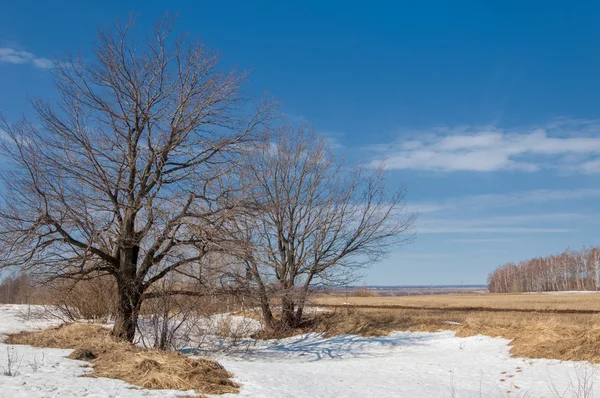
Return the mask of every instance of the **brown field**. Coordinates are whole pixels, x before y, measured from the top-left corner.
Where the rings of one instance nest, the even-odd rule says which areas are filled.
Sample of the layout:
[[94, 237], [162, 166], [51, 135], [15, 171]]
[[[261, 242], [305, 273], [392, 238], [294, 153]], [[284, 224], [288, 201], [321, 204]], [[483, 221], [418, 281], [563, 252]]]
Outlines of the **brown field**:
[[330, 306], [333, 311], [316, 316], [309, 328], [331, 335], [343, 333], [354, 333], [369, 336], [384, 335], [396, 330], [425, 331], [454, 330], [460, 338], [480, 334], [511, 339], [511, 354], [519, 357], [559, 359], [564, 360], [587, 360], [593, 363], [600, 363], [600, 295], [592, 294], [535, 295], [501, 294], [413, 296], [395, 297], [361, 297], [325, 296], [314, 299], [315, 305]]
[[346, 305], [372, 307], [388, 307], [426, 309], [467, 309], [476, 310], [495, 309], [508, 310], [574, 312], [600, 312], [600, 294], [455, 294], [441, 295], [401, 296], [369, 297], [358, 297], [333, 295], [321, 296], [314, 299], [315, 305]]

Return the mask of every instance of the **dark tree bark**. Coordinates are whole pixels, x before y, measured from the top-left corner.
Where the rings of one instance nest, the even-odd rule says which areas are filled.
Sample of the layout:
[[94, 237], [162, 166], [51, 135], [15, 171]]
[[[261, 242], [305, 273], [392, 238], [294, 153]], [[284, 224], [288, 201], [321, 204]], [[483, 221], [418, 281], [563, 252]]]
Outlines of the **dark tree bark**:
[[130, 341], [133, 341], [135, 334], [141, 303], [142, 301], [139, 289], [131, 279], [127, 281], [117, 278], [118, 298], [117, 314], [113, 331], [114, 336]]

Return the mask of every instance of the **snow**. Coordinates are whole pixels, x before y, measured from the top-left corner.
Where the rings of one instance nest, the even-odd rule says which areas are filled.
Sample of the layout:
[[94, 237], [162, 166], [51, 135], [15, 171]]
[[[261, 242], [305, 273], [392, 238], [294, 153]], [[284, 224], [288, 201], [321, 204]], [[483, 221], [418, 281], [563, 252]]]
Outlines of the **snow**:
[[[242, 339], [245, 346], [253, 344], [254, 340], [248, 338], [262, 329], [262, 324], [258, 320], [229, 313], [223, 313], [210, 316], [200, 316], [183, 320], [175, 317], [168, 321], [176, 330], [173, 341], [175, 348], [186, 352], [199, 351], [210, 353], [216, 349], [220, 351], [230, 347], [239, 346]], [[151, 319], [141, 318], [138, 322], [139, 329], [138, 334], [139, 346], [152, 347], [154, 343], [154, 327]], [[227, 334], [230, 338], [223, 338], [221, 334]]]
[[[245, 349], [218, 354], [217, 358], [227, 369], [235, 374], [235, 380], [242, 384], [241, 392], [226, 397], [421, 397], [574, 397], [581, 383], [589, 385], [596, 379], [598, 367], [586, 363], [540, 359], [510, 358], [508, 340], [478, 335], [461, 339], [448, 331], [433, 333], [394, 332], [387, 337], [369, 338], [352, 335], [342, 335], [328, 338], [312, 333], [281, 340], [255, 341]], [[4, 371], [8, 354], [17, 359], [19, 374], [13, 377], [0, 374], [0, 398], [27, 397], [170, 397], [186, 395], [177, 391], [156, 391], [139, 389], [119, 380], [80, 377], [89, 371], [85, 363], [65, 358], [72, 350], [43, 349], [17, 345], [11, 346], [0, 343], [0, 371]], [[60, 322], [50, 319], [22, 318], [27, 306], [0, 306], [0, 339], [3, 334], [52, 326]], [[225, 314], [212, 319], [217, 323], [232, 316]], [[234, 318], [226, 322], [247, 324], [246, 320]]]
[[346, 335], [324, 338], [313, 333], [279, 341], [265, 342], [239, 359], [231, 356], [220, 361], [226, 368], [234, 373], [243, 387], [238, 397], [474, 397], [553, 397], [555, 390], [567, 397], [574, 396], [578, 382], [588, 376], [596, 376], [596, 367], [587, 363], [539, 359], [510, 358], [508, 340], [478, 335], [466, 338], [457, 338], [453, 332], [446, 331], [435, 333], [396, 332], [384, 337], [374, 338]]
[[[9, 345], [0, 343], [0, 398], [85, 397], [104, 397], [123, 398], [146, 397], [174, 397], [186, 395], [184, 392], [169, 390], [142, 390], [123, 381], [105, 378], [93, 378], [79, 377], [90, 372], [90, 368], [82, 367], [90, 364], [82, 361], [77, 361], [66, 358], [73, 350], [41, 348], [21, 345]], [[35, 313], [44, 312], [44, 307], [31, 307], [33, 314], [28, 318], [28, 306], [10, 305], [0, 305], [0, 340], [3, 340], [6, 334], [29, 330], [33, 330], [55, 326], [61, 323], [59, 320], [46, 317], [41, 319]], [[14, 359], [17, 375], [13, 377], [4, 375], [7, 369], [7, 360], [9, 356]], [[190, 391], [187, 395], [194, 395]]]

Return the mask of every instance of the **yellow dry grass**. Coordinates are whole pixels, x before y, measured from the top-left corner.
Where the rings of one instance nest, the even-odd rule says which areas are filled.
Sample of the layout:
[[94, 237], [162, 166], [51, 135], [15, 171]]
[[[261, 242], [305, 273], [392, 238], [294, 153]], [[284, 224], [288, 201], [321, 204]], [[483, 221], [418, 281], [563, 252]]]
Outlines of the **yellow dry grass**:
[[[329, 303], [336, 305], [343, 301], [360, 303], [363, 307], [350, 305], [334, 308], [332, 312], [319, 315], [312, 320], [314, 330], [331, 335], [350, 333], [371, 336], [385, 335], [396, 330], [423, 331], [454, 330], [460, 338], [480, 334], [511, 339], [511, 354], [520, 357], [557, 359], [564, 360], [584, 360], [600, 364], [600, 314], [590, 313], [568, 313], [567, 311], [582, 311], [600, 307], [594, 300], [600, 301], [600, 295], [451, 295], [445, 296], [394, 297], [362, 297], [358, 298], [330, 297], [320, 297], [316, 301], [322, 305]], [[565, 310], [561, 313], [541, 312], [522, 313], [521, 310]], [[389, 307], [380, 308], [366, 307], [385, 305]], [[416, 308], [398, 308], [411, 305]]]
[[401, 296], [381, 297], [358, 297], [335, 295], [321, 296], [314, 299], [316, 305], [342, 305], [347, 304], [361, 306], [397, 306], [417, 308], [443, 308], [504, 309], [547, 310], [600, 311], [600, 294], [450, 294], [444, 295]]
[[70, 358], [88, 360], [94, 364], [92, 376], [119, 379], [143, 388], [152, 389], [194, 390], [200, 394], [214, 394], [237, 393], [240, 387], [229, 379], [233, 376], [216, 362], [204, 359], [191, 359], [179, 353], [143, 349], [124, 341], [113, 338], [108, 330], [97, 325], [83, 324], [67, 324], [56, 328], [33, 332], [24, 332], [7, 336], [5, 342], [9, 344], [24, 344], [36, 347], [75, 349]]

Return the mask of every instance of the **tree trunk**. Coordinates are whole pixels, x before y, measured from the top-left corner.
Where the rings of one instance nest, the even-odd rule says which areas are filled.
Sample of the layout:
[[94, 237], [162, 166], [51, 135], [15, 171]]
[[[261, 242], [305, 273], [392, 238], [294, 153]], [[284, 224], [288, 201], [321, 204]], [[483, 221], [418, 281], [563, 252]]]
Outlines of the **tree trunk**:
[[263, 316], [263, 320], [266, 327], [272, 330], [276, 328], [276, 323], [271, 310], [270, 303], [269, 295], [267, 294], [267, 290], [262, 280], [258, 271], [258, 268], [255, 263], [250, 263], [249, 261], [249, 266], [248, 270], [249, 274], [249, 278], [253, 279], [256, 281], [258, 288], [258, 294], [261, 308]]
[[259, 295], [261, 308], [265, 325], [269, 329], [275, 329], [276, 325], [275, 324], [275, 320], [271, 311], [269, 298], [266, 292], [266, 290], [261, 280], [259, 283]]
[[300, 323], [302, 319], [303, 314], [304, 304], [302, 303], [303, 304], [299, 304], [296, 310], [295, 319], [296, 326], [298, 326]]
[[296, 315], [295, 316], [296, 320], [295, 321], [297, 327], [301, 323], [303, 312], [307, 299], [309, 292], [309, 287], [313, 277], [313, 274], [310, 274], [303, 287], [302, 288], [300, 297], [297, 303]]
[[596, 260], [594, 264], [595, 270], [595, 275], [596, 283], [595, 290], [598, 291], [600, 290], [600, 260]]
[[284, 328], [295, 328], [297, 325], [297, 321], [294, 310], [295, 306], [293, 300], [286, 297], [282, 298], [282, 308], [281, 323]]
[[168, 297], [161, 297], [160, 300], [162, 312], [158, 320], [159, 324], [160, 332], [156, 334], [158, 335], [154, 344], [154, 348], [162, 350], [167, 350], [170, 338], [169, 333], [169, 314], [171, 307], [171, 303]]
[[122, 249], [120, 252], [120, 259], [121, 261], [119, 273], [117, 277], [118, 298], [116, 319], [112, 334], [118, 338], [133, 342], [135, 334], [141, 303], [142, 292], [136, 282], [137, 260], [139, 247], [135, 246], [131, 248]]
[[303, 314], [303, 311], [306, 303], [308, 292], [308, 285], [307, 285], [303, 288], [301, 296], [297, 303], [297, 306], [295, 316], [295, 325], [297, 328], [301, 322]]
[[275, 326], [275, 321], [271, 311], [269, 303], [264, 301], [261, 298], [261, 308], [265, 325], [268, 329], [275, 329], [276, 325]]
[[117, 314], [112, 334], [117, 337], [132, 342], [134, 338], [141, 304], [141, 296], [131, 284], [122, 282], [118, 284], [118, 297]]

